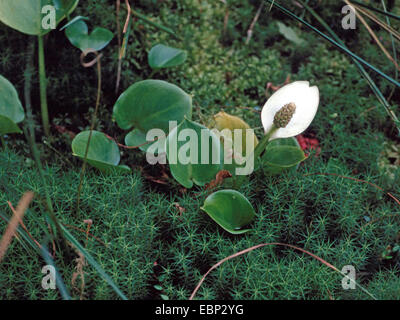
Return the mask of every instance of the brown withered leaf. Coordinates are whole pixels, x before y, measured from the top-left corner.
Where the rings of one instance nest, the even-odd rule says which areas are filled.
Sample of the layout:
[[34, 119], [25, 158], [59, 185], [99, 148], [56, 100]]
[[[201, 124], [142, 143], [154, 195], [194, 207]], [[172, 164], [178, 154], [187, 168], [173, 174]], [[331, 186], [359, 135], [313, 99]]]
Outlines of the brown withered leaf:
[[223, 183], [225, 179], [232, 177], [232, 174], [227, 170], [222, 170], [218, 172], [216, 176], [216, 179], [212, 180], [209, 184], [206, 185], [205, 190], [212, 190], [214, 189]]

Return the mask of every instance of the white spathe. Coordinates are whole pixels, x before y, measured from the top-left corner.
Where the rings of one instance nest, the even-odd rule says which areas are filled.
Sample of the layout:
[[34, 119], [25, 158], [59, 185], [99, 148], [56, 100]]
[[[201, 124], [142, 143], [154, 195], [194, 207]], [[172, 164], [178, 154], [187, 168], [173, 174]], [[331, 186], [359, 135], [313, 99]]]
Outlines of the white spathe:
[[290, 121], [286, 127], [277, 129], [271, 136], [270, 140], [281, 138], [286, 138], [295, 136], [306, 130], [311, 123], [315, 116], [319, 105], [319, 91], [316, 86], [310, 87], [309, 82], [307, 81], [297, 81], [284, 86], [274, 93], [267, 101], [262, 109], [261, 118], [265, 132], [270, 131], [273, 125], [275, 115], [281, 108], [287, 104], [292, 103], [296, 104], [296, 109]]

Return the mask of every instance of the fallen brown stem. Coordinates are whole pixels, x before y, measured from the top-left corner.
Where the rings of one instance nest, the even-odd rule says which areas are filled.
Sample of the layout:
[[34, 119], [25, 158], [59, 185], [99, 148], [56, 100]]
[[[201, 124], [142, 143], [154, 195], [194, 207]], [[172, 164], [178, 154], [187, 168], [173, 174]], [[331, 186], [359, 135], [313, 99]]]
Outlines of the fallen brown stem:
[[124, 35], [127, 31], [127, 27], [128, 29], [129, 22], [131, 18], [131, 9], [130, 5], [129, 0], [125, 0], [126, 5], [127, 7], [127, 11], [128, 11], [126, 20], [123, 31]]
[[148, 144], [149, 144], [158, 140], [158, 138], [155, 139], [151, 141], [146, 141], [146, 142], [136, 146], [129, 146], [122, 144], [118, 143], [115, 139], [110, 136], [106, 134], [105, 135], [106, 137], [111, 140], [115, 142], [119, 147], [127, 149], [136, 149]]
[[249, 252], [262, 247], [269, 246], [282, 246], [291, 248], [302, 252], [309, 255], [323, 264], [335, 271], [348, 278], [349, 280], [354, 282], [357, 287], [358, 287], [374, 299], [377, 299], [363, 287], [343, 273], [338, 269], [334, 266], [323, 259], [308, 251], [299, 247], [289, 244], [275, 242], [273, 243], [265, 243], [254, 246], [241, 251], [227, 257], [221, 260], [210, 268], [205, 275], [201, 279], [188, 300], [193, 300], [197, 292], [202, 284], [209, 273], [225, 262], [229, 260]]
[[336, 267], [319, 257], [306, 250], [299, 247], [297, 247], [293, 245], [281, 243], [264, 243], [246, 249], [238, 252], [225, 258], [221, 260], [210, 268], [202, 278], [194, 290], [189, 299], [189, 300], [193, 300], [197, 292], [202, 284], [209, 273], [225, 262], [229, 260], [249, 252], [262, 247], [269, 246], [274, 246], [272, 245], [289, 247], [307, 254], [314, 258], [335, 271], [340, 273], [340, 272]]
[[2, 238], [0, 242], [0, 262], [1, 262], [11, 242], [13, 237], [16, 233], [17, 228], [19, 223], [22, 219], [33, 198], [34, 192], [28, 191], [23, 195], [18, 204], [14, 214], [10, 220], [8, 225]]
[[251, 39], [253, 34], [253, 30], [258, 20], [262, 10], [264, 3], [265, 2], [261, 2], [261, 3], [251, 24], [247, 32], [247, 38], [245, 43], [247, 44], [245, 45], [249, 44], [249, 43]]
[[[33, 242], [41, 249], [42, 247], [38, 241], [33, 238], [33, 237], [28, 230], [22, 220], [23, 219], [19, 219], [19, 221], [18, 221], [21, 226], [25, 231]], [[10, 201], [7, 202], [11, 210], [16, 217], [17, 215], [17, 213]]]
[[84, 230], [75, 226], [66, 224], [62, 224], [66, 227], [72, 228], [76, 230], [86, 234], [92, 237], [97, 241], [106, 247], [108, 247], [106, 243], [105, 243], [100, 239], [89, 232], [86, 231], [88, 230]]
[[396, 30], [390, 26], [380, 20], [376, 15], [369, 11], [360, 7], [360, 6], [355, 5], [351, 4], [354, 6], [362, 13], [370, 19], [379, 25], [383, 28], [390, 33], [399, 40], [400, 40], [400, 33]]
[[358, 7], [352, 4], [347, 0], [343, 0], [346, 4], [354, 8], [355, 13], [357, 17], [362, 23], [370, 34], [373, 39], [378, 45], [383, 52], [387, 57], [394, 65], [396, 69], [400, 71], [400, 67], [399, 66], [395, 60], [386, 49], [373, 31], [365, 20], [359, 13], [358, 11], [362, 12], [360, 11]]

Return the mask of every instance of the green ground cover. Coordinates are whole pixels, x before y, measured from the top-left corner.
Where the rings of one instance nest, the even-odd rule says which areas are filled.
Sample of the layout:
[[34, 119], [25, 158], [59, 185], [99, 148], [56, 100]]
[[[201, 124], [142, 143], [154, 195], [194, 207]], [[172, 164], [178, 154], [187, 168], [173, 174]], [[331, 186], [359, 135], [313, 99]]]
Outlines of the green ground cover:
[[[158, 42], [187, 50], [188, 58], [182, 66], [157, 72], [153, 77], [174, 83], [194, 97], [193, 119], [206, 125], [213, 114], [222, 110], [245, 119], [261, 137], [262, 127], [258, 111], [273, 91], [266, 92], [266, 83], [281, 84], [290, 73], [292, 80], [307, 80], [319, 87], [321, 100], [318, 113], [305, 135], [318, 139], [321, 151], [318, 157], [314, 152], [297, 170], [273, 177], [257, 172], [238, 188], [254, 206], [256, 214], [251, 233], [232, 236], [217, 225], [200, 208], [208, 194], [201, 187], [186, 191], [171, 178], [166, 185], [156, 184], [149, 176], [159, 177], [161, 168], [147, 165], [144, 154], [136, 150], [122, 150], [121, 163], [133, 168], [132, 174], [103, 174], [90, 167], [84, 179], [79, 213], [74, 212], [81, 162], [71, 155], [71, 136], [52, 127], [52, 136], [42, 143], [39, 116], [40, 105], [37, 79], [32, 80], [33, 102], [39, 147], [56, 216], [97, 260], [129, 299], [188, 299], [196, 285], [209, 268], [223, 258], [257, 244], [271, 242], [287, 243], [306, 249], [340, 269], [346, 265], [354, 265], [358, 273], [357, 281], [378, 299], [400, 299], [400, 253], [386, 254], [388, 246], [394, 247], [400, 243], [400, 206], [384, 192], [366, 183], [342, 178], [346, 176], [372, 182], [399, 198], [400, 169], [393, 159], [400, 142], [394, 125], [350, 59], [309, 31], [273, 9], [270, 13], [265, 9], [254, 29], [250, 44], [245, 44], [247, 32], [258, 6], [258, 1], [228, 1], [229, 18], [225, 26], [226, 6], [222, 1], [141, 1], [134, 9], [173, 29], [180, 39], [136, 20], [122, 67], [121, 91], [140, 80], [147, 79], [152, 72], [147, 63], [147, 52]], [[209, 275], [197, 294], [198, 299], [371, 299], [363, 290], [344, 290], [341, 284], [342, 276], [309, 256], [287, 248], [272, 246], [259, 249], [225, 263]], [[89, 129], [96, 96], [96, 73], [80, 66], [78, 50], [70, 46], [62, 32], [53, 32], [46, 39], [49, 111], [53, 123], [75, 133]], [[33, 190], [37, 196], [23, 220], [35, 240], [44, 241], [43, 231], [37, 224], [45, 222], [43, 215], [45, 192], [24, 135], [8, 135], [5, 149], [0, 153], [0, 214], [10, 216], [7, 200], [15, 205], [26, 190]], [[59, 291], [41, 289], [43, 259], [20, 241], [14, 240], [0, 266], [0, 299], [60, 299]], [[391, 76], [394, 69], [360, 24], [356, 31], [340, 30], [341, 4], [329, 0], [322, 6], [316, 1], [309, 1], [352, 50]], [[117, 41], [116, 37], [102, 53], [102, 97], [96, 130], [104, 132], [121, 142], [126, 134], [111, 121], [112, 108], [117, 97], [114, 92], [118, 59]], [[22, 100], [28, 38], [0, 24], [0, 73], [16, 86]], [[77, 8], [75, 15], [90, 16], [89, 26], [101, 26], [115, 31], [115, 2], [88, 0]], [[85, 265], [84, 299], [117, 299], [117, 294], [91, 265]], [[77, 267], [76, 254], [69, 258], [59, 254], [55, 262], [73, 298], [80, 298], [79, 280], [75, 286], [70, 282]], [[300, 45], [289, 41], [279, 32], [278, 21], [292, 28], [303, 41]], [[384, 96], [389, 96], [393, 86], [373, 75]], [[400, 113], [400, 93], [397, 87], [390, 103], [396, 114]], [[84, 219], [93, 219], [92, 236], [86, 239]], [[316, 24], [306, 12], [294, 7], [296, 12]], [[389, 43], [388, 33], [376, 29], [377, 34]], [[0, 230], [6, 229], [6, 223], [0, 219]]]

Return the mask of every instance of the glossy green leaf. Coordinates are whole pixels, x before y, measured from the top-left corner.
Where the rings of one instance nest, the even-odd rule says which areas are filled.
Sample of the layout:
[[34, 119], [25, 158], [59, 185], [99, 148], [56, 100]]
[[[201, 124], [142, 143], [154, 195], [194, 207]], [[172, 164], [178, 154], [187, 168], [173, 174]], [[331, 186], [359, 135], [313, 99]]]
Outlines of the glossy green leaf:
[[[119, 149], [116, 143], [108, 138], [103, 133], [93, 130], [87, 157], [87, 162], [94, 167], [104, 172], [108, 172], [113, 170], [130, 171], [129, 167], [121, 165], [119, 165], [120, 159], [120, 154]], [[90, 131], [84, 131], [77, 135], [72, 142], [72, 147], [73, 155], [78, 157], [84, 159]]]
[[[216, 175], [222, 168], [223, 153], [222, 146], [218, 137], [209, 129], [195, 122], [185, 119], [181, 124], [170, 132], [167, 138], [166, 145], [167, 158], [172, 175], [180, 184], [187, 188], [191, 188], [194, 182], [197, 185], [202, 186], [214, 179]], [[204, 142], [208, 140], [208, 145]]]
[[0, 136], [2, 135], [14, 133], [22, 133], [21, 129], [19, 128], [17, 124], [7, 117], [0, 115]]
[[14, 86], [5, 78], [0, 75], [0, 115], [6, 116], [6, 117], [10, 118], [13, 122], [18, 123], [24, 120], [25, 115], [24, 114], [24, 110], [18, 96], [18, 94]]
[[165, 142], [166, 138], [165, 134], [162, 138], [158, 138], [155, 142], [150, 142], [146, 140], [146, 134], [141, 131], [137, 129], [134, 129], [126, 135], [125, 140], [125, 144], [131, 147], [135, 146], [140, 148], [139, 149], [146, 152], [150, 147], [151, 146], [153, 146], [153, 149], [157, 148], [158, 152], [163, 153], [165, 153]]
[[19, 99], [18, 94], [14, 86], [5, 78], [0, 75], [0, 136], [9, 133], [20, 133], [22, 132], [16, 124], [23, 121], [25, 116], [23, 107]]
[[83, 20], [84, 20], [88, 21], [89, 19], [89, 18], [82, 16], [77, 16], [75, 17], [69, 21], [58, 30], [61, 31], [62, 31], [67, 28], [71, 25], [78, 21]]
[[120, 128], [126, 130], [133, 128], [133, 127], [145, 133], [152, 129], [157, 128], [162, 130], [167, 134], [169, 131], [169, 121], [175, 121], [179, 124], [186, 117], [191, 118], [192, 102], [192, 98], [180, 88], [170, 83], [160, 80], [145, 80], [136, 83], [129, 87], [119, 98], [114, 106], [113, 116]]
[[285, 138], [275, 139], [269, 142], [266, 148], [269, 148], [277, 146], [286, 146], [299, 147], [300, 149], [300, 146], [296, 138], [292, 137], [288, 138]]
[[147, 143], [146, 136], [146, 134], [141, 131], [137, 129], [134, 129], [125, 136], [125, 143], [126, 145], [131, 147], [135, 146], [139, 146], [139, 149], [143, 151], [147, 151], [151, 143]]
[[300, 147], [298, 146], [297, 141], [293, 141], [293, 139], [289, 138], [287, 139], [278, 139], [274, 140], [268, 145], [262, 158], [262, 163], [264, 172], [271, 174], [277, 174], [287, 169], [295, 166], [307, 158], [304, 153]]
[[178, 49], [163, 45], [164, 44], [156, 44], [150, 51], [148, 55], [148, 63], [152, 69], [158, 69], [172, 67], [179, 65], [185, 62], [187, 56], [187, 52], [183, 50]]
[[233, 234], [241, 234], [249, 231], [252, 229], [241, 229], [253, 221], [255, 214], [253, 207], [246, 197], [237, 191], [228, 189], [215, 192], [207, 197], [202, 208], [201, 209], [206, 212], [209, 216], [225, 230]]
[[70, 14], [71, 12], [71, 8], [72, 8], [77, 5], [79, 1], [74, 1], [76, 2], [69, 0], [52, 0], [53, 4], [56, 9], [56, 10], [60, 10], [62, 12], [66, 15]]
[[56, 25], [77, 7], [79, 0], [0, 0], [0, 21], [12, 28], [29, 35], [43, 35], [51, 31], [51, 29], [42, 29], [42, 19], [46, 17], [46, 13], [42, 14], [42, 8], [47, 5], [53, 5], [56, 9]]
[[89, 35], [87, 24], [82, 19], [70, 25], [66, 28], [65, 33], [71, 44], [83, 51], [88, 49], [92, 49], [96, 51], [100, 51], [102, 49], [107, 46], [114, 36], [112, 32], [104, 28], [99, 27], [95, 28]]

